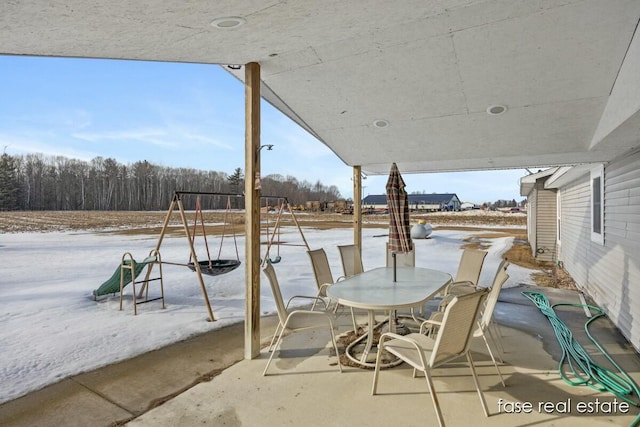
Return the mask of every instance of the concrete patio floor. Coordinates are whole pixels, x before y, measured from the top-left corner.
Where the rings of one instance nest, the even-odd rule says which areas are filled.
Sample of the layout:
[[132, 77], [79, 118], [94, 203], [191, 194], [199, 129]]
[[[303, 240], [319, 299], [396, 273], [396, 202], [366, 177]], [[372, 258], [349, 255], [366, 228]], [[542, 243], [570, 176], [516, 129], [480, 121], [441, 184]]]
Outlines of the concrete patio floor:
[[[235, 325], [106, 368], [79, 375], [0, 406], [0, 418], [2, 426], [111, 426], [115, 425], [146, 426], [260, 426], [283, 425], [331, 426], [376, 425], [437, 425], [426, 383], [422, 378], [411, 378], [411, 369], [404, 365], [381, 371], [377, 396], [371, 396], [373, 371], [345, 366], [342, 375], [338, 370], [335, 356], [330, 349], [328, 332], [316, 331], [295, 334], [285, 339], [282, 353], [276, 356], [267, 376], [262, 376], [268, 354], [265, 349], [256, 360], [242, 360], [243, 325]], [[490, 417], [484, 417], [467, 364], [462, 362], [435, 371], [434, 383], [447, 425], [505, 426], [562, 425], [631, 425], [640, 412], [634, 405], [625, 411], [620, 398], [585, 386], [571, 387], [560, 378], [557, 367], [561, 351], [549, 322], [532, 303], [520, 293], [524, 290], [540, 290], [552, 302], [580, 303], [577, 292], [544, 288], [519, 287], [503, 290], [495, 314], [502, 331], [505, 350], [500, 368], [508, 387], [503, 388], [481, 340], [475, 340], [471, 348], [490, 413]], [[605, 317], [594, 322], [591, 331], [613, 358], [636, 382], [640, 384], [640, 357]], [[610, 367], [586, 339], [582, 328], [586, 317], [582, 308], [558, 308], [557, 312], [597, 363]], [[274, 317], [265, 317], [262, 321], [263, 342], [268, 343], [274, 327]], [[515, 403], [531, 403], [531, 412], [512, 412]], [[340, 316], [338, 332], [349, 330], [350, 316]]]

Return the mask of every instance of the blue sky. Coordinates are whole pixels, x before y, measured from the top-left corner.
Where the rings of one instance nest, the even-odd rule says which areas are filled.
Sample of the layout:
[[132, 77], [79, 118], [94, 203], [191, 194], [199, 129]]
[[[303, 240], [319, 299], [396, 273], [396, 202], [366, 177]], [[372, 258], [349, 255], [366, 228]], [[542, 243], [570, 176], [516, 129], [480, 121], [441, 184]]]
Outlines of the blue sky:
[[[216, 65], [187, 64], [126, 61], [0, 56], [0, 146], [10, 155], [40, 153], [89, 160], [97, 156], [111, 157], [124, 164], [145, 160], [164, 166], [185, 167], [231, 173], [238, 167], [244, 169], [244, 89], [241, 83]], [[269, 105], [263, 102], [261, 143], [275, 145], [272, 151], [263, 151], [261, 161], [262, 175], [277, 174], [338, 187], [343, 197], [352, 197], [351, 167], [345, 165], [325, 146]], [[402, 174], [409, 192], [419, 191], [457, 194], [461, 200], [478, 203], [503, 199], [519, 201], [519, 178], [525, 175], [527, 171], [517, 170], [428, 174]], [[370, 176], [363, 182], [364, 194], [383, 194], [387, 176]]]

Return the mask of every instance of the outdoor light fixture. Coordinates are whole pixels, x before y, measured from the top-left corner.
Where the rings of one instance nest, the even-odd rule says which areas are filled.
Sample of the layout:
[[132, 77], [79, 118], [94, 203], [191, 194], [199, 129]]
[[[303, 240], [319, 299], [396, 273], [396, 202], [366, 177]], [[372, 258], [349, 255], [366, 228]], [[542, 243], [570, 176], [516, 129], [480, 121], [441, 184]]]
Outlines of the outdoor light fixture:
[[486, 110], [487, 114], [492, 115], [500, 115], [507, 111], [507, 107], [503, 105], [500, 105], [496, 104], [498, 105], [493, 105], [489, 106]]
[[256, 161], [257, 162], [259, 158], [260, 152], [264, 147], [265, 149], [266, 147], [267, 151], [272, 151], [274, 145], [272, 144], [266, 144], [262, 145], [257, 148], [256, 149], [255, 157]]
[[[272, 150], [274, 145], [272, 144], [264, 144], [256, 148], [255, 155], [255, 162], [258, 163], [260, 158], [260, 153], [262, 149], [266, 147], [268, 151]], [[261, 189], [261, 185], [260, 172], [256, 170], [254, 180], [254, 189]]]
[[218, 18], [213, 20], [210, 25], [215, 28], [222, 29], [231, 29], [236, 28], [244, 24], [247, 21], [241, 17], [232, 16], [228, 17], [224, 17]]
[[242, 66], [238, 64], [231, 64], [227, 65], [228, 68], [232, 70], [237, 70], [241, 69]]
[[388, 121], [384, 119], [378, 119], [373, 121], [373, 125], [377, 128], [385, 128], [389, 126], [390, 125], [389, 121]]

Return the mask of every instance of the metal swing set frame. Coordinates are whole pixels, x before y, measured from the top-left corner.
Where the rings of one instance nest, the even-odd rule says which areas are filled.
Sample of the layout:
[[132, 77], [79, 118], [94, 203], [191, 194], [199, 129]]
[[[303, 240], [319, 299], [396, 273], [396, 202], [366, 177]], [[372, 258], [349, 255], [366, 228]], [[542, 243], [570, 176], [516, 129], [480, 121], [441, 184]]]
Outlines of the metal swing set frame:
[[[268, 236], [267, 246], [264, 257], [262, 258], [261, 265], [263, 267], [268, 263], [274, 264], [281, 261], [279, 250], [279, 247], [283, 245], [292, 246], [303, 246], [310, 251], [310, 247], [298, 222], [287, 198], [279, 198], [279, 207], [273, 230], [269, 235], [268, 217], [267, 220], [267, 238]], [[299, 232], [304, 244], [298, 244], [282, 243], [280, 240], [280, 229], [282, 225], [281, 219], [285, 210], [289, 212], [293, 221]], [[271, 248], [274, 244], [274, 240], [278, 248], [278, 252], [276, 257], [272, 258], [269, 257]]]
[[[162, 264], [186, 266], [195, 272], [208, 313], [208, 320], [212, 322], [216, 320], [213, 313], [202, 274], [214, 275], [223, 274], [236, 269], [240, 264], [235, 233], [234, 238], [237, 260], [211, 260], [204, 230], [204, 220], [202, 216], [202, 210], [198, 211], [199, 199], [196, 208], [196, 216], [193, 226], [193, 233], [190, 228], [182, 200], [182, 195], [211, 196], [227, 196], [227, 209], [225, 213], [224, 227], [226, 228], [227, 216], [230, 210], [230, 197], [244, 197], [244, 194], [212, 192], [175, 191], [163, 223], [155, 251], [159, 251], [167, 231], [172, 216], [177, 208], [180, 216], [184, 233], [188, 243], [190, 256], [188, 263], [181, 263], [162, 260]], [[299, 224], [286, 197], [277, 197], [283, 201], [280, 205], [272, 233], [268, 238], [267, 247], [263, 261], [263, 266], [269, 259], [269, 253], [277, 235], [278, 240], [275, 244], [279, 246], [283, 244], [279, 241], [282, 215], [286, 209], [290, 214], [302, 238], [304, 245], [294, 245], [298, 246], [304, 246], [309, 250], [310, 248]], [[195, 249], [195, 238], [199, 214], [209, 260], [199, 261]], [[225, 230], [224, 228], [218, 255], [218, 259], [221, 253]], [[147, 284], [143, 281], [143, 285], [138, 294], [142, 296]], [[151, 264], [146, 274], [148, 278], [154, 265]], [[274, 198], [274, 196], [262, 196], [262, 198]], [[272, 262], [280, 262], [279, 254], [277, 260]]]
[[[187, 240], [190, 254], [188, 263], [184, 263], [172, 262], [163, 260], [162, 264], [185, 266], [196, 272], [197, 279], [200, 286], [207, 310], [208, 316], [208, 320], [212, 322], [216, 320], [212, 310], [210, 302], [202, 274], [216, 275], [236, 269], [240, 264], [239, 258], [235, 263], [221, 263], [222, 260], [210, 260], [208, 245], [206, 243], [209, 260], [205, 261], [199, 261], [196, 253], [194, 244], [198, 217], [198, 212], [196, 209], [196, 220], [194, 221], [193, 232], [190, 229], [182, 200], [182, 195], [197, 195], [237, 197], [242, 195], [231, 193], [202, 192], [184, 191], [175, 191], [163, 223], [162, 227], [155, 250], [159, 251], [167, 231], [172, 216], [177, 208], [179, 212], [185, 236]], [[204, 221], [202, 217], [202, 212], [200, 211], [201, 224], [204, 234]], [[139, 292], [141, 296], [145, 289], [144, 285]], [[147, 273], [149, 275], [153, 266], [153, 264]], [[216, 266], [222, 269], [216, 272]], [[228, 199], [227, 212], [230, 208]], [[236, 255], [238, 255], [237, 250], [237, 243], [236, 246]], [[227, 217], [225, 213], [225, 225]], [[223, 267], [227, 271], [222, 271]]]

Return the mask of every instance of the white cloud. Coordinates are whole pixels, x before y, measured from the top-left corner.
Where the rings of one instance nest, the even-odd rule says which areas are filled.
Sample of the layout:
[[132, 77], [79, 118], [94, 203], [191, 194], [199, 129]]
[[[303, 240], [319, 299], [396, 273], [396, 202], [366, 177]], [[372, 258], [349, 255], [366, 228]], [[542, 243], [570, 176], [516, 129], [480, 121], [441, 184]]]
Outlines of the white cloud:
[[222, 141], [217, 138], [213, 138], [184, 128], [173, 127], [171, 128], [146, 128], [125, 130], [121, 131], [91, 132], [75, 133], [71, 134], [72, 137], [78, 139], [94, 143], [100, 143], [110, 141], [115, 141], [125, 143], [135, 141], [163, 148], [172, 149], [185, 148], [185, 146], [201, 146], [203, 144], [226, 150], [234, 150], [231, 145]]
[[56, 142], [55, 138], [51, 138], [51, 135], [44, 136], [34, 138], [17, 135], [0, 134], [0, 145], [7, 148], [7, 153], [11, 155], [23, 155], [39, 153], [48, 156], [61, 156], [88, 161], [93, 158], [101, 155], [99, 152], [88, 150], [79, 149]]

